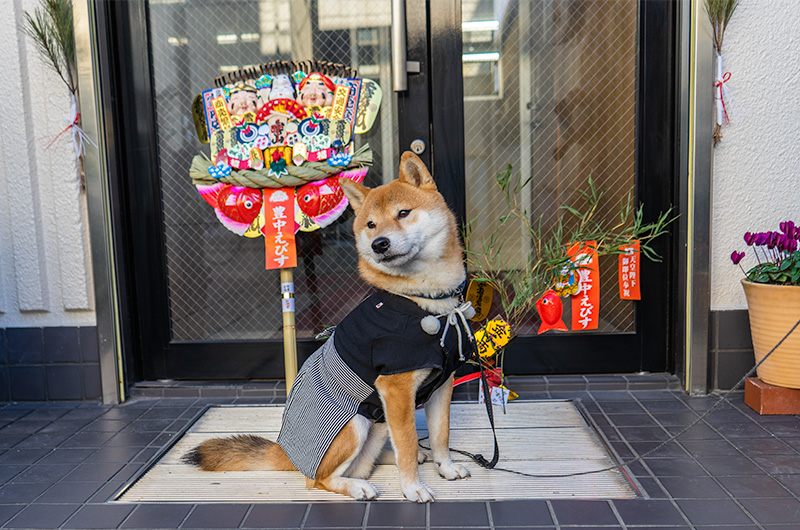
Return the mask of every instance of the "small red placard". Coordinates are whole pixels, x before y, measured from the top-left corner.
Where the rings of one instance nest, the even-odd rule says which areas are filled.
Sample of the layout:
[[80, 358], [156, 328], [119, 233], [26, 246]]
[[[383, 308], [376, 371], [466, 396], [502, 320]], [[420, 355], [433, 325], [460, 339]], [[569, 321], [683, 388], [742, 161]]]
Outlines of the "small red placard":
[[620, 247], [621, 254], [619, 254], [619, 282], [620, 298], [626, 300], [641, 300], [640, 287], [640, 243], [638, 240]]

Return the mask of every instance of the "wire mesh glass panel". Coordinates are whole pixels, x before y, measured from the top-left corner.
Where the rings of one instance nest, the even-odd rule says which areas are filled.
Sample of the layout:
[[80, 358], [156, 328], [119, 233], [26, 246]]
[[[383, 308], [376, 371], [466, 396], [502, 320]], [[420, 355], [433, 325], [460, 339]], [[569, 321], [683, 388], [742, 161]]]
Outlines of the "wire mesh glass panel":
[[[617, 219], [621, 200], [634, 191], [637, 55], [637, 1], [625, 0], [462, 0], [466, 159], [467, 218], [473, 221], [469, 245], [478, 251], [482, 240], [498, 230], [505, 241], [503, 263], [514, 263], [530, 251], [531, 239], [520, 224], [499, 227], [499, 218], [509, 211], [505, 197], [494, 177], [512, 164], [514, 174], [531, 179], [518, 198], [538, 224], [540, 218], [544, 229], [554, 226], [560, 216], [571, 215], [558, 207], [565, 204], [581, 209], [581, 192], [586, 190], [589, 176], [605, 195], [599, 215], [606, 219]], [[618, 299], [616, 256], [600, 258], [601, 305], [599, 332], [626, 332], [634, 330], [633, 303]], [[535, 334], [535, 314], [519, 333]], [[569, 303], [565, 303], [564, 322], [570, 322]]]
[[[222, 226], [192, 184], [187, 172], [193, 156], [209, 149], [196, 138], [189, 105], [199, 92], [213, 87], [214, 77], [246, 66], [279, 60], [319, 60], [345, 64], [384, 88], [381, 110], [371, 131], [357, 137], [356, 149], [366, 141], [372, 147], [374, 160], [364, 183], [372, 187], [394, 177], [397, 148], [396, 106], [390, 88], [390, 41], [391, 7], [388, 0], [346, 0], [321, 2], [296, 0], [150, 0], [149, 23], [156, 105], [163, 220], [172, 341], [275, 339], [282, 337], [279, 272], [265, 269], [264, 239], [239, 237]], [[295, 270], [297, 337], [311, 337], [328, 325], [335, 324], [362, 299], [369, 289], [356, 275], [357, 256], [352, 236], [352, 214], [349, 210], [327, 229], [297, 234], [298, 266]]]

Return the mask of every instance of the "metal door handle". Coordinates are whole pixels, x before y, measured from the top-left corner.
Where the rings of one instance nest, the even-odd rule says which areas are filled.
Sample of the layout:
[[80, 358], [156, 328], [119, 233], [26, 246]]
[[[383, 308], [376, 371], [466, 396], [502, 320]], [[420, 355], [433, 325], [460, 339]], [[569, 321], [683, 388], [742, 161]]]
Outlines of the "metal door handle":
[[392, 68], [393, 90], [399, 92], [407, 90], [407, 52], [406, 29], [405, 0], [392, 0], [392, 24], [391, 29], [392, 51]]

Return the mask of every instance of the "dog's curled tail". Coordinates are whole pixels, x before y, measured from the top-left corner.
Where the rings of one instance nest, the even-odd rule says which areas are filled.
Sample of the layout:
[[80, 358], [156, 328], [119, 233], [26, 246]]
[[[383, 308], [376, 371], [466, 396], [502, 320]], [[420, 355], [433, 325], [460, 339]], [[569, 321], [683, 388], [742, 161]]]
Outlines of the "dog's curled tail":
[[254, 471], [258, 470], [279, 471], [287, 471], [296, 469], [282, 448], [277, 443], [255, 435], [237, 435], [229, 437], [208, 439], [193, 449], [182, 458], [184, 463], [197, 466], [206, 471]]

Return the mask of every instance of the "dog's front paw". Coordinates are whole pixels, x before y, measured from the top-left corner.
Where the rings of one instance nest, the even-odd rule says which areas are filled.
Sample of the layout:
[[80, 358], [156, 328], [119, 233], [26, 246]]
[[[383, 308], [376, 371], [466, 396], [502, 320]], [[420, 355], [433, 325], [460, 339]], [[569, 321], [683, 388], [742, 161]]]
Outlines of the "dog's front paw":
[[434, 502], [434, 493], [426, 485], [419, 481], [402, 486], [403, 495], [410, 501], [421, 503]]
[[368, 481], [359, 479], [350, 479], [350, 482], [348, 486], [348, 494], [356, 500], [375, 500], [378, 496], [378, 492], [374, 486]]
[[447, 461], [440, 462], [436, 463], [436, 468], [440, 476], [448, 480], [464, 479], [471, 475], [467, 468], [448, 459]]

